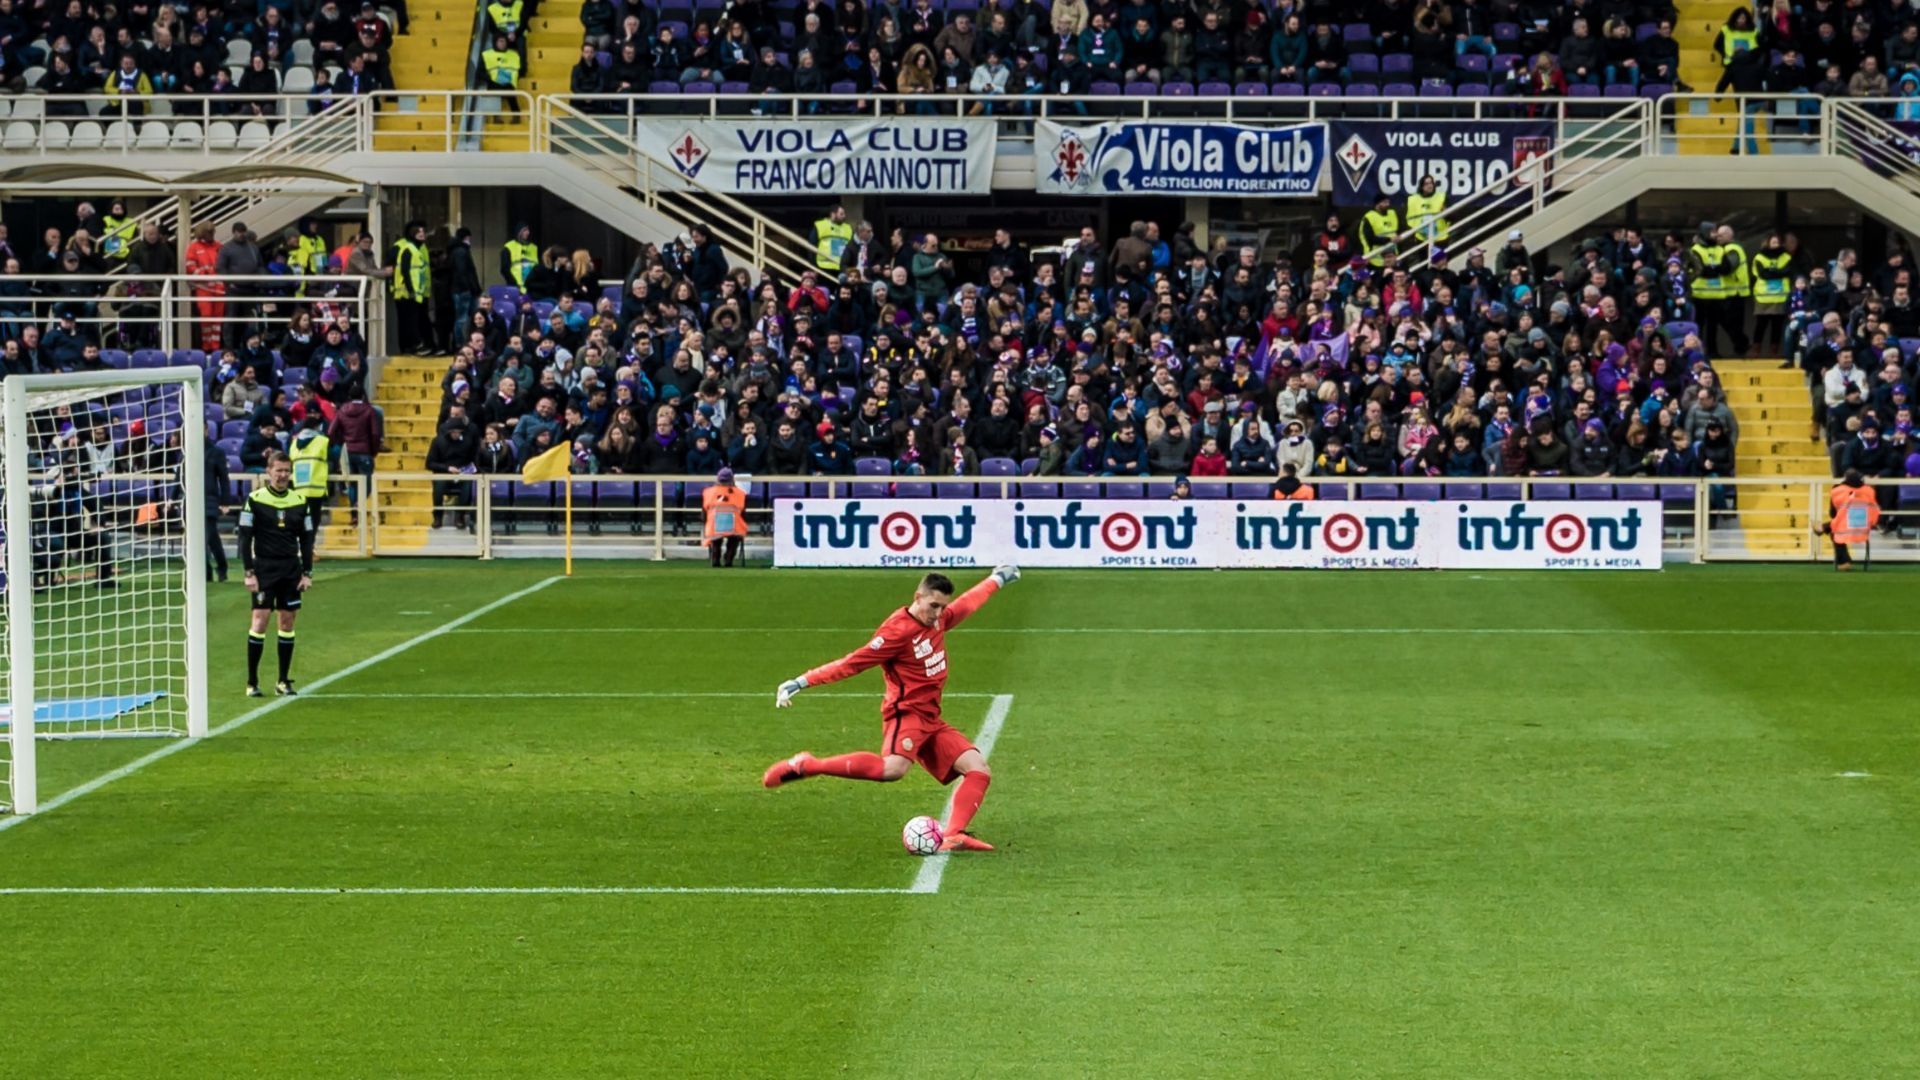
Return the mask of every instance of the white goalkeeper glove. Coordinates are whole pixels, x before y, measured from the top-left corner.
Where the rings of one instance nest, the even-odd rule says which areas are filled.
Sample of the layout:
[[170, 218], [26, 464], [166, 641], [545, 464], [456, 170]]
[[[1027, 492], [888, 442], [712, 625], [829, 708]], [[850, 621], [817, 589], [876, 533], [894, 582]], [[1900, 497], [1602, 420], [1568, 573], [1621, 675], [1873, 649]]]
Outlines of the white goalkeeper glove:
[[806, 676], [797, 676], [782, 683], [778, 686], [776, 694], [776, 708], [782, 708], [790, 706], [793, 696], [808, 686]]
[[1003, 588], [1018, 580], [1021, 575], [1019, 567], [1011, 565], [1002, 565], [997, 567], [992, 571], [990, 576], [998, 582]]

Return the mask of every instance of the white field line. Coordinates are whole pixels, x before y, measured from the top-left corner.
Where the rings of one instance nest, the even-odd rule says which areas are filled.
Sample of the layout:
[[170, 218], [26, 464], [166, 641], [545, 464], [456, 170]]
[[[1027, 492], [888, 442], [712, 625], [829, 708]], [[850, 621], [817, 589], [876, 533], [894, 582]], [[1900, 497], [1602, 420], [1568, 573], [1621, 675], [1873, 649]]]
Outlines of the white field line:
[[[603, 691], [569, 692], [409, 692], [374, 693], [339, 692], [335, 693], [302, 693], [303, 697], [326, 700], [431, 699], [460, 700], [515, 699], [539, 700], [548, 699], [664, 699], [687, 698], [745, 699], [766, 698], [771, 704], [776, 692], [769, 690], [728, 692], [706, 691]], [[813, 691], [797, 701], [834, 698], [873, 700], [874, 693]], [[988, 698], [996, 696], [988, 693], [955, 692], [942, 695], [947, 699]]]
[[803, 896], [820, 895], [910, 895], [918, 890], [903, 888], [778, 887], [558, 886], [378, 887], [175, 886], [57, 887], [0, 887], [0, 896], [485, 896], [618, 896], [685, 895]]
[[[975, 742], [976, 747], [984, 757], [989, 757], [1006, 720], [1013, 702], [1013, 696], [1008, 694], [994, 695]], [[951, 854], [942, 852], [927, 857], [918, 870], [911, 887], [906, 891], [917, 894], [937, 894]], [[943, 822], [951, 817], [954, 799], [950, 796], [941, 816]]]
[[[1218, 628], [1138, 627], [1110, 628], [1086, 627], [969, 627], [965, 631], [966, 636], [985, 634], [1141, 635], [1260, 636], [1426, 635], [1499, 636], [1522, 635], [1560, 636], [1845, 637], [1920, 636], [1920, 628], [1896, 627], [1883, 629], [1847, 628], [1760, 628], [1438, 627], [1225, 627]], [[632, 627], [463, 628], [452, 633], [465, 634], [563, 635], [568, 634], [720, 633], [745, 635], [759, 633], [805, 633], [871, 636], [872, 628], [715, 627], [703, 626], [682, 628]]]
[[[467, 623], [491, 613], [564, 579], [556, 575], [488, 603], [466, 614], [307, 684], [307, 690], [316, 690], [359, 673], [428, 641], [455, 631]], [[129, 763], [61, 793], [43, 803], [36, 814], [0, 816], [0, 832], [22, 825], [197, 744], [200, 739], [182, 739], [164, 746]], [[211, 730], [206, 737], [211, 738], [234, 731], [301, 698], [297, 697], [278, 697]]]

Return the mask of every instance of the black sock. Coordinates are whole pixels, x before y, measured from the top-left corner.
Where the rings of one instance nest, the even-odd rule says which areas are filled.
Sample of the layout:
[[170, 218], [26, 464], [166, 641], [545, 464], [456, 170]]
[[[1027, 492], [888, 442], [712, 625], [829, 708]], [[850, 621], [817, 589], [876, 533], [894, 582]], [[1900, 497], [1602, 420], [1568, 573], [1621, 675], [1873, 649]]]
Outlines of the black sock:
[[256, 686], [258, 682], [257, 672], [264, 650], [265, 640], [264, 636], [249, 633], [248, 638], [248, 686]]
[[295, 645], [295, 637], [293, 631], [280, 631], [278, 639], [278, 651], [279, 681], [284, 682], [289, 680], [290, 667]]

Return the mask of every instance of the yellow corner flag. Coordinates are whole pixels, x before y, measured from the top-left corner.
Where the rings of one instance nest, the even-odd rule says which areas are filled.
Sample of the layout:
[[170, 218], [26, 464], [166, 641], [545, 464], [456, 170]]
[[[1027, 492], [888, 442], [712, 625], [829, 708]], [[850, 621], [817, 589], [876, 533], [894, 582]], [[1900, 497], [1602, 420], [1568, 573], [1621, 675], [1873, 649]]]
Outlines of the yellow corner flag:
[[570, 474], [572, 446], [562, 443], [526, 462], [522, 471], [522, 482], [534, 483], [566, 480]]

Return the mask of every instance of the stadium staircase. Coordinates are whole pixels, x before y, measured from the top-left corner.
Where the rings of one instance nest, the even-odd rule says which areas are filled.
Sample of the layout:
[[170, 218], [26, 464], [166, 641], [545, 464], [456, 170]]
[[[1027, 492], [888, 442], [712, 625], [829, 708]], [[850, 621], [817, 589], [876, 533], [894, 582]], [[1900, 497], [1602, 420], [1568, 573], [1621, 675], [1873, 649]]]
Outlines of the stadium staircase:
[[1830, 476], [1830, 464], [1822, 440], [1814, 436], [1813, 410], [1804, 374], [1796, 369], [1782, 369], [1776, 359], [1722, 360], [1713, 363], [1740, 429], [1735, 474], [1741, 478], [1798, 477], [1798, 482], [1740, 485], [1738, 517], [1749, 553], [1807, 556], [1811, 541], [1806, 478]]
[[[1723, 68], [1712, 54], [1713, 44], [1726, 19], [1729, 7], [1704, 0], [1677, 0], [1674, 36], [1680, 50], [1679, 78], [1699, 94], [1709, 94], [1716, 88]], [[1682, 104], [1682, 113], [1674, 118], [1673, 133], [1678, 141], [1677, 149], [1680, 154], [1726, 156], [1738, 130], [1738, 103], [1730, 97], [1694, 98]], [[1761, 150], [1769, 150], [1764, 123], [1760, 125]]]
[[[548, 94], [564, 94], [571, 90], [571, 69], [578, 59], [584, 32], [579, 20], [580, 3], [546, 0], [526, 27], [527, 57], [519, 88], [538, 98]], [[524, 149], [532, 118], [525, 114], [492, 114], [489, 119], [482, 147], [489, 151]]]
[[[410, 0], [408, 33], [395, 36], [390, 60], [395, 89], [403, 92], [407, 90], [458, 92], [468, 88], [469, 62], [476, 16], [473, 0]], [[430, 114], [423, 116], [403, 115], [413, 111], [403, 98], [398, 109], [388, 108], [375, 117], [379, 149], [397, 151], [426, 151], [445, 148], [444, 121]]]
[[422, 471], [434, 435], [441, 395], [440, 384], [451, 362], [451, 357], [419, 357], [392, 355], [383, 366], [375, 397], [383, 414], [386, 450], [375, 459], [374, 502], [378, 510], [379, 549], [383, 554], [425, 549], [431, 530], [431, 487], [421, 482], [381, 480], [381, 472]]

